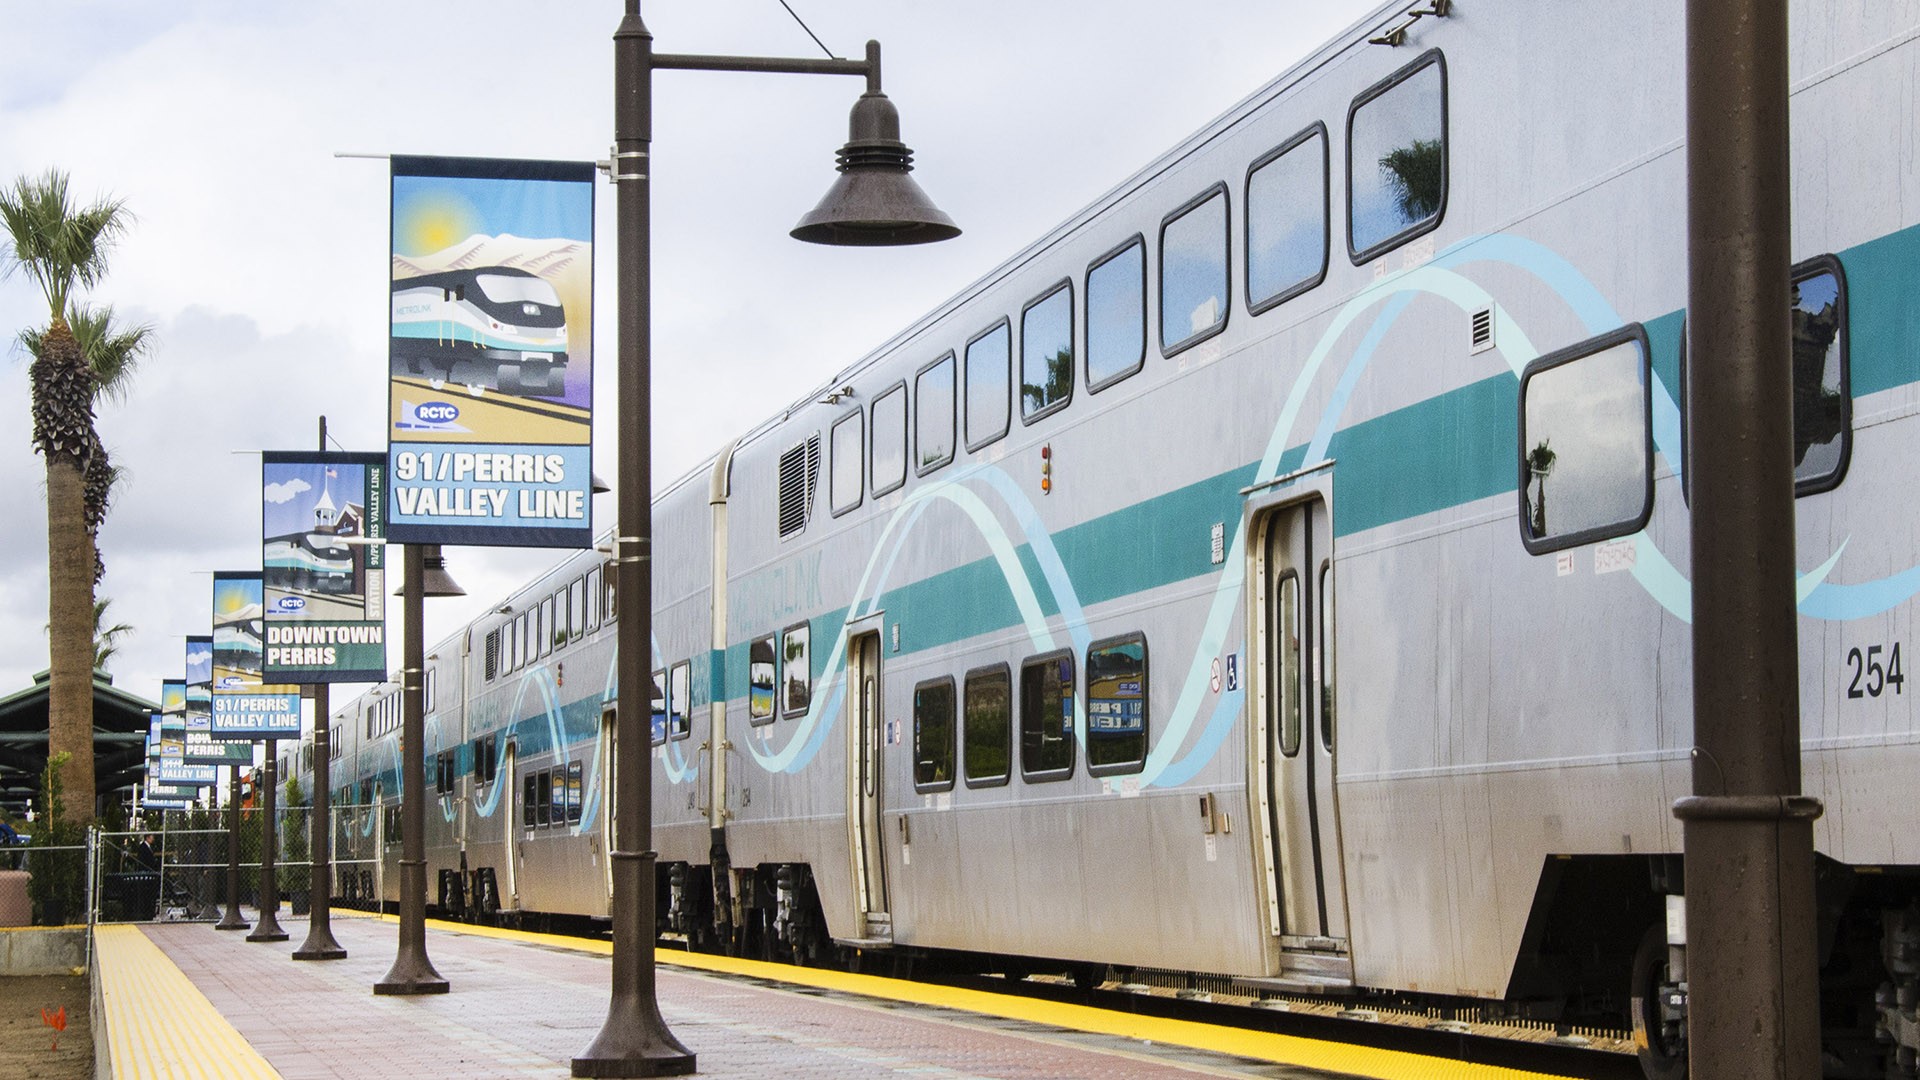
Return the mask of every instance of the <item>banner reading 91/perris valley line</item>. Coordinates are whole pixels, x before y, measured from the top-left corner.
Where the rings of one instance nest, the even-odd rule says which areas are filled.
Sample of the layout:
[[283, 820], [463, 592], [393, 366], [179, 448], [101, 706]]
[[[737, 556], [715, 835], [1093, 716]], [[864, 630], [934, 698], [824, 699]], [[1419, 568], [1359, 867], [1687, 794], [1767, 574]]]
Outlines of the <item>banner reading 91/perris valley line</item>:
[[391, 314], [389, 448], [391, 490], [388, 538], [398, 543], [575, 547], [591, 545], [592, 247], [595, 167], [585, 163], [395, 156], [392, 160]]
[[262, 676], [265, 682], [295, 684], [381, 681], [386, 675], [384, 549], [379, 542], [385, 535], [386, 459], [377, 453], [268, 452], [263, 455], [263, 584], [265, 644]]

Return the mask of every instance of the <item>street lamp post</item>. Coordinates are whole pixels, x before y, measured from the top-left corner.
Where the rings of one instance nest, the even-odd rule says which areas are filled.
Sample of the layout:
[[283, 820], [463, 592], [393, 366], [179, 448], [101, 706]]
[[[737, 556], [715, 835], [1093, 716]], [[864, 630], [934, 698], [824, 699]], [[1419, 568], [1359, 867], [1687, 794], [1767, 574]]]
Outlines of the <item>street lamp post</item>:
[[346, 958], [347, 953], [332, 934], [330, 924], [330, 893], [332, 885], [330, 849], [332, 840], [330, 814], [330, 686], [324, 682], [308, 686], [313, 703], [314, 727], [310, 835], [311, 867], [309, 874], [309, 927], [307, 939], [291, 956], [296, 960], [329, 960]]
[[236, 764], [228, 766], [230, 777], [228, 811], [228, 866], [226, 878], [227, 909], [221, 920], [216, 924], [215, 929], [232, 931], [249, 929], [249, 925], [240, 914], [239, 858], [240, 850], [239, 831], [240, 767]]
[[449, 992], [449, 984], [434, 968], [426, 953], [424, 923], [426, 885], [424, 835], [425, 812], [424, 773], [424, 632], [422, 622], [424, 596], [464, 596], [464, 591], [446, 574], [439, 546], [410, 544], [405, 547], [405, 579], [401, 591], [405, 633], [402, 675], [402, 844], [399, 948], [393, 967], [373, 988], [376, 995], [423, 995]]
[[261, 863], [258, 893], [258, 913], [256, 927], [246, 940], [256, 942], [288, 941], [289, 935], [277, 922], [278, 895], [276, 867], [277, 827], [276, 819], [277, 740], [269, 738], [264, 742], [265, 752], [262, 787], [257, 802], [263, 815]]
[[612, 990], [606, 1023], [588, 1048], [571, 1062], [574, 1077], [633, 1077], [689, 1074], [696, 1057], [668, 1031], [658, 1009], [654, 967], [656, 854], [651, 848], [651, 739], [647, 720], [651, 631], [650, 204], [651, 83], [653, 70], [664, 69], [865, 76], [868, 88], [852, 110], [850, 139], [839, 155], [839, 178], [819, 205], [791, 232], [796, 239], [835, 245], [905, 245], [949, 239], [960, 232], [909, 177], [911, 153], [899, 139], [898, 115], [881, 90], [879, 44], [869, 41], [864, 61], [655, 54], [636, 0], [625, 0], [625, 15], [615, 35], [615, 139], [612, 174], [617, 188], [617, 305], [620, 317], [617, 362], [619, 501], [614, 553], [619, 601], [614, 805]]

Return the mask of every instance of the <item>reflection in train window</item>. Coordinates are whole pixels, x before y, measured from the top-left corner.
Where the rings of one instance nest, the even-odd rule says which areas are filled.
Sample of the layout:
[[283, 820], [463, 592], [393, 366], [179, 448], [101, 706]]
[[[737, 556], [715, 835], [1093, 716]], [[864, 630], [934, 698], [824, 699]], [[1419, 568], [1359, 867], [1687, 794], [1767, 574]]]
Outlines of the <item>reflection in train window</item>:
[[964, 677], [964, 777], [969, 787], [997, 786], [1008, 783], [1011, 757], [1011, 680], [1008, 666], [1000, 665], [971, 671]]
[[544, 658], [552, 653], [556, 632], [561, 621], [557, 618], [555, 597], [550, 596], [541, 601], [539, 623], [541, 630], [539, 636], [539, 655]]
[[1065, 651], [1027, 660], [1022, 666], [1020, 692], [1020, 753], [1023, 779], [1031, 782], [1065, 779], [1071, 775], [1074, 763], [1075, 679], [1073, 654]]
[[585, 580], [585, 594], [587, 598], [586, 610], [586, 629], [590, 632], [599, 628], [601, 617], [601, 606], [603, 602], [603, 593], [601, 583], [601, 570], [597, 566], [587, 572]]
[[914, 784], [917, 792], [947, 791], [953, 788], [956, 747], [954, 726], [956, 710], [954, 681], [951, 677], [920, 683], [914, 691]]
[[753, 724], [763, 724], [774, 719], [776, 682], [775, 639], [771, 635], [752, 641], [749, 647], [749, 718]]
[[907, 400], [905, 383], [901, 383], [877, 397], [870, 409], [871, 443], [871, 470], [873, 493], [878, 496], [904, 485], [907, 458], [906, 439]]
[[864, 442], [862, 427], [863, 414], [857, 409], [833, 424], [831, 432], [830, 505], [833, 514], [839, 515], [859, 505], [862, 497]]
[[1095, 393], [1141, 369], [1145, 346], [1145, 268], [1144, 241], [1137, 235], [1121, 248], [1103, 257], [1088, 269], [1086, 283], [1086, 370], [1088, 390]]
[[1089, 647], [1086, 660], [1087, 730], [1086, 737], [1088, 772], [1093, 775], [1138, 772], [1143, 768], [1148, 740], [1147, 656], [1144, 635], [1134, 634], [1096, 642]]
[[1278, 654], [1277, 705], [1279, 709], [1278, 740], [1282, 756], [1293, 757], [1300, 751], [1302, 738], [1301, 663], [1301, 645], [1299, 621], [1299, 580], [1294, 572], [1288, 570], [1280, 580], [1274, 614], [1275, 623], [1270, 629]]
[[802, 623], [788, 629], [783, 636], [781, 711], [783, 716], [792, 717], [805, 714], [811, 702], [810, 631], [808, 624]]
[[1331, 754], [1335, 743], [1335, 633], [1333, 604], [1334, 577], [1331, 562], [1322, 562], [1320, 574], [1320, 593], [1316, 607], [1319, 619], [1319, 627], [1316, 640], [1320, 653], [1319, 691], [1320, 695], [1320, 730], [1323, 748]]
[[1523, 538], [1528, 550], [1536, 554], [1635, 532], [1647, 522], [1652, 500], [1647, 346], [1644, 332], [1637, 323], [1545, 357], [1528, 366], [1522, 378], [1519, 475]]
[[567, 813], [566, 818], [568, 823], [578, 823], [582, 818], [582, 793], [583, 765], [577, 761], [567, 766]]
[[574, 581], [568, 588], [568, 608], [569, 614], [568, 635], [570, 639], [577, 640], [583, 637], [586, 631], [586, 599], [588, 595], [586, 580], [582, 578]]
[[950, 462], [955, 454], [955, 421], [954, 356], [950, 353], [920, 371], [915, 380], [915, 421], [916, 475], [922, 475]]
[[1325, 275], [1328, 256], [1328, 219], [1327, 136], [1324, 126], [1316, 124], [1253, 165], [1248, 174], [1246, 200], [1246, 263], [1248, 306], [1253, 313], [1265, 311], [1317, 284]]
[[966, 349], [966, 409], [965, 428], [967, 449], [976, 450], [1004, 436], [1009, 428], [1010, 416], [1009, 380], [1010, 376], [1010, 331], [1008, 322], [1003, 321], [969, 342]]
[[1168, 216], [1161, 230], [1161, 348], [1168, 355], [1221, 331], [1225, 327], [1229, 296], [1228, 271], [1228, 196], [1222, 184]]
[[1021, 318], [1021, 368], [1020, 397], [1022, 421], [1029, 421], [1065, 405], [1071, 397], [1074, 377], [1073, 332], [1073, 296], [1071, 282], [1062, 282], [1046, 295], [1032, 302], [1023, 310]]
[[568, 812], [567, 807], [567, 799], [566, 772], [564, 767], [542, 775], [550, 775], [551, 787], [551, 806], [550, 825], [563, 826], [566, 822]]
[[530, 773], [525, 775], [523, 782], [523, 827], [531, 829], [538, 823], [539, 796], [541, 786], [538, 774]]
[[1793, 280], [1791, 317], [1795, 467], [1796, 493], [1803, 494], [1827, 490], [1837, 485], [1844, 474], [1850, 452], [1851, 400], [1848, 365], [1845, 285], [1838, 261], [1829, 257], [1816, 260], [1798, 269]]
[[682, 661], [671, 668], [669, 695], [669, 734], [672, 739], [681, 739], [689, 737], [691, 732], [691, 713], [692, 705], [690, 663]]
[[661, 745], [666, 741], [668, 701], [667, 700], [666, 671], [657, 669], [653, 672], [651, 708], [651, 741], [653, 745]]
[[1357, 98], [1350, 110], [1348, 124], [1349, 248], [1354, 263], [1360, 263], [1439, 225], [1448, 195], [1446, 127], [1445, 68], [1438, 50], [1423, 56]]

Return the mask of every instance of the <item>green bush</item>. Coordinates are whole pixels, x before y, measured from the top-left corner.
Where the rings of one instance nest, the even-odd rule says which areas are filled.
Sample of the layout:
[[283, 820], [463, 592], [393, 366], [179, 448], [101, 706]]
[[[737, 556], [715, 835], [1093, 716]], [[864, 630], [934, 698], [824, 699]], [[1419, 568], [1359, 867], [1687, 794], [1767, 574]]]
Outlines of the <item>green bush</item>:
[[[42, 777], [41, 796], [42, 816], [34, 823], [28, 861], [31, 873], [29, 885], [36, 925], [64, 925], [86, 919], [85, 843], [86, 826], [67, 817], [61, 774], [71, 755], [62, 753], [52, 756]], [[65, 848], [73, 850], [37, 850]]]

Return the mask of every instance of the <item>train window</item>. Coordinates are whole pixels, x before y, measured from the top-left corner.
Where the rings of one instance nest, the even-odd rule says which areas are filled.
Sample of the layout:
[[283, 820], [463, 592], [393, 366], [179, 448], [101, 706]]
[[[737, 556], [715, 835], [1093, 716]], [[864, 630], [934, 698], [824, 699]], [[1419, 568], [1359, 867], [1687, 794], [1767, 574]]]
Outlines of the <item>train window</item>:
[[1074, 661], [1072, 653], [1063, 651], [1027, 660], [1022, 666], [1020, 689], [1020, 760], [1023, 779], [1032, 782], [1064, 779], [1071, 776], [1074, 763]]
[[1217, 185], [1169, 215], [1162, 224], [1160, 266], [1161, 348], [1169, 356], [1225, 329], [1229, 298], [1228, 267], [1228, 196], [1224, 185]]
[[551, 823], [552, 805], [552, 777], [551, 770], [544, 770], [536, 775], [534, 788], [535, 810], [535, 826], [544, 827]]
[[1443, 215], [1448, 195], [1447, 110], [1444, 61], [1438, 49], [1425, 54], [1356, 98], [1348, 114], [1349, 253], [1357, 265], [1437, 226]]
[[611, 624], [617, 620], [618, 610], [618, 582], [609, 562], [608, 571], [604, 574], [605, 604], [603, 618], [604, 623]]
[[1143, 768], [1148, 740], [1147, 652], [1144, 636], [1137, 633], [1093, 643], [1088, 649], [1086, 665], [1087, 693], [1087, 765], [1090, 776], [1137, 772]]
[[810, 517], [818, 480], [820, 449], [819, 436], [817, 432], [783, 452], [779, 460], [777, 482], [779, 536], [785, 538], [804, 529]]
[[529, 635], [529, 624], [534, 612], [523, 612], [515, 619], [515, 669], [524, 668], [530, 661], [529, 644], [533, 640]]
[[575, 762], [567, 766], [567, 822], [576, 824], [582, 820], [582, 787], [583, 767], [581, 763]]
[[1335, 740], [1335, 703], [1334, 694], [1335, 664], [1333, 604], [1334, 578], [1330, 562], [1322, 562], [1320, 573], [1320, 592], [1317, 605], [1319, 624], [1316, 640], [1319, 650], [1319, 705], [1320, 731], [1323, 747], [1329, 752], [1333, 751]]
[[803, 714], [808, 710], [811, 701], [810, 626], [804, 622], [785, 630], [783, 637], [783, 664], [781, 698], [781, 714], [789, 718]]
[[1010, 770], [1011, 712], [1011, 682], [1009, 668], [1003, 664], [967, 672], [964, 685], [964, 775], [968, 787], [1000, 786], [1008, 782]]
[[1325, 126], [1317, 122], [1250, 166], [1246, 184], [1246, 274], [1249, 311], [1257, 315], [1317, 285], [1326, 276], [1329, 240], [1328, 141]]
[[1805, 494], [1828, 490], [1839, 484], [1847, 467], [1851, 446], [1851, 403], [1845, 278], [1838, 259], [1826, 256], [1796, 267], [1792, 282], [1792, 363], [1796, 494]]
[[571, 618], [569, 608], [569, 590], [564, 588], [551, 597], [551, 617], [547, 638], [552, 642], [550, 651], [562, 649], [567, 643]]
[[585, 594], [587, 601], [585, 608], [585, 629], [590, 632], [598, 629], [601, 619], [601, 605], [608, 595], [602, 589], [602, 572], [598, 566], [588, 571], [585, 580]]
[[586, 601], [589, 594], [585, 577], [574, 581], [568, 588], [568, 632], [570, 640], [577, 640], [584, 637], [587, 627]]
[[1086, 279], [1086, 375], [1089, 392], [1096, 392], [1142, 369], [1145, 351], [1145, 241], [1137, 235], [1089, 267]]
[[1279, 749], [1283, 756], [1292, 757], [1300, 752], [1302, 739], [1301, 650], [1299, 619], [1299, 580], [1295, 573], [1289, 571], [1279, 580], [1275, 610], [1275, 624], [1272, 629], [1279, 657], [1277, 691]]
[[1650, 517], [1652, 497], [1648, 350], [1644, 328], [1633, 324], [1545, 356], [1528, 365], [1522, 376], [1518, 456], [1522, 540], [1530, 553], [1539, 554], [1638, 531]]
[[495, 757], [496, 736], [490, 735], [473, 739], [473, 774], [476, 784], [488, 784], [497, 776], [497, 761]]
[[662, 745], [666, 740], [668, 707], [666, 674], [665, 670], [655, 670], [653, 674], [651, 708], [651, 741], [653, 745]]
[[669, 734], [671, 739], [683, 739], [690, 736], [692, 703], [690, 663], [684, 661], [673, 666], [670, 673], [669, 700]]
[[776, 682], [775, 640], [772, 634], [749, 643], [749, 719], [752, 724], [764, 724], [774, 719]]
[[915, 427], [916, 475], [924, 475], [952, 461], [955, 453], [955, 359], [951, 352], [918, 371], [915, 383]]
[[836, 516], [859, 506], [863, 492], [863, 459], [864, 455], [863, 414], [858, 408], [834, 423], [831, 432], [830, 510]]
[[1009, 381], [1010, 375], [1010, 331], [1008, 321], [1004, 320], [972, 339], [966, 347], [965, 431], [967, 448], [971, 451], [977, 450], [1003, 437], [1009, 429], [1010, 417]]
[[1045, 295], [1026, 305], [1021, 314], [1021, 368], [1020, 397], [1023, 422], [1028, 422], [1065, 406], [1071, 398], [1074, 378], [1073, 320], [1073, 293], [1071, 282], [1061, 282]]
[[437, 702], [437, 670], [429, 669], [426, 674], [423, 692], [423, 698], [422, 709], [423, 713], [431, 713], [436, 710]]
[[540, 602], [534, 624], [534, 635], [537, 646], [537, 656], [542, 657], [550, 656], [553, 646], [553, 630], [556, 625], [554, 597], [548, 596]]
[[907, 405], [906, 385], [902, 382], [879, 396], [870, 408], [871, 434], [870, 463], [873, 491], [876, 496], [897, 489], [905, 483], [907, 457], [906, 438]]
[[567, 769], [563, 767], [551, 771], [551, 824], [555, 826], [565, 826], [569, 811], [568, 806]]
[[538, 818], [538, 807], [540, 787], [538, 774], [530, 773], [523, 778], [523, 827], [530, 829], [536, 826]]
[[914, 782], [916, 792], [948, 791], [953, 788], [956, 751], [955, 734], [955, 684], [951, 677], [920, 683], [914, 691]]
[[436, 789], [439, 794], [448, 795], [455, 791], [457, 778], [455, 753], [448, 749], [436, 755]]

